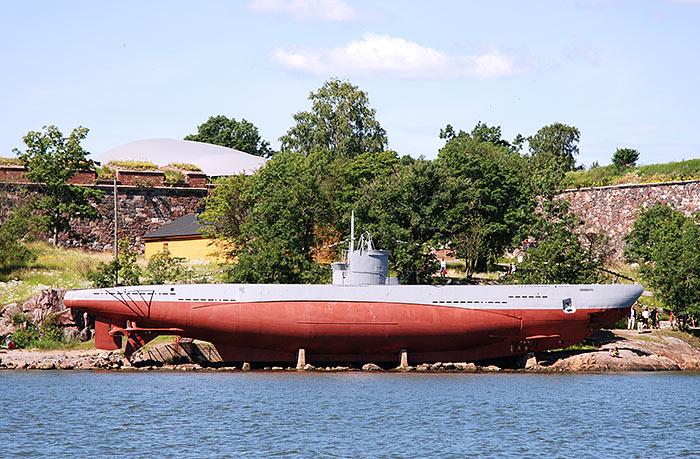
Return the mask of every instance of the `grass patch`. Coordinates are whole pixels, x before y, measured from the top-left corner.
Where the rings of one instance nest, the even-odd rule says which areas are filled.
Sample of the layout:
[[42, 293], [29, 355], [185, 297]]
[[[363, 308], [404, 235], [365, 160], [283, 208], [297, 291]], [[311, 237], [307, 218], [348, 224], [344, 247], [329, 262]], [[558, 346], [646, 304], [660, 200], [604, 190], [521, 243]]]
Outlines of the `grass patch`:
[[111, 258], [111, 254], [86, 252], [74, 249], [57, 248], [47, 243], [33, 243], [28, 246], [38, 256], [35, 260], [22, 267], [11, 268], [0, 272], [0, 304], [23, 301], [30, 297], [38, 294], [43, 290], [53, 288], [63, 288], [67, 289], [80, 288], [87, 288], [91, 286], [84, 276], [85, 267], [107, 261]]
[[673, 181], [691, 180], [700, 179], [700, 158], [685, 161], [639, 166], [635, 168], [620, 169], [613, 165], [592, 168], [584, 171], [575, 171], [567, 173], [561, 185], [563, 189], [605, 186], [632, 183], [663, 183]]
[[158, 170], [158, 165], [148, 161], [124, 160], [114, 160], [107, 163], [106, 167], [113, 169], [120, 169], [142, 171], [154, 171]]
[[155, 346], [166, 343], [172, 343], [176, 335], [160, 335], [155, 338], [151, 341], [142, 347], [143, 352], [146, 352]]
[[584, 340], [583, 342], [564, 348], [551, 350], [546, 352], [591, 352], [600, 350], [600, 347], [588, 343]]
[[675, 329], [665, 329], [661, 330], [656, 330], [655, 333], [663, 337], [664, 336], [672, 337], [680, 339], [694, 347], [700, 348], [700, 329], [693, 329], [688, 332], [683, 331]]

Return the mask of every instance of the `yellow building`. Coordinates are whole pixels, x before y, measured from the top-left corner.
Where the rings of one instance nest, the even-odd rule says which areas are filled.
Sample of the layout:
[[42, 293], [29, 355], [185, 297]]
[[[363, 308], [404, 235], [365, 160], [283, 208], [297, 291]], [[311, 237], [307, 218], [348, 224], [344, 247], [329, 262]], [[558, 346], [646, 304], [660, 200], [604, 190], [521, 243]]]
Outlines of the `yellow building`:
[[216, 256], [217, 249], [213, 239], [204, 237], [200, 230], [202, 226], [198, 223], [196, 214], [188, 214], [142, 237], [145, 244], [145, 259], [150, 259], [153, 255], [166, 250], [170, 252], [171, 256], [188, 260], [195, 260], [219, 262], [220, 258]]

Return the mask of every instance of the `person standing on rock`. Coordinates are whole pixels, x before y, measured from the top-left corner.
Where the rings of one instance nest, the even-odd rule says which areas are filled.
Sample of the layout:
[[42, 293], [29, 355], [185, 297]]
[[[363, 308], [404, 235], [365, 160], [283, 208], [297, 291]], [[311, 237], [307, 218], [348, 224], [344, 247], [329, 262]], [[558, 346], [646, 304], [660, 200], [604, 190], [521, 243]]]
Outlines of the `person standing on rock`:
[[628, 320], [627, 329], [630, 330], [634, 329], [635, 325], [635, 320], [636, 312], [633, 306], [630, 309], [630, 314], [628, 318]]

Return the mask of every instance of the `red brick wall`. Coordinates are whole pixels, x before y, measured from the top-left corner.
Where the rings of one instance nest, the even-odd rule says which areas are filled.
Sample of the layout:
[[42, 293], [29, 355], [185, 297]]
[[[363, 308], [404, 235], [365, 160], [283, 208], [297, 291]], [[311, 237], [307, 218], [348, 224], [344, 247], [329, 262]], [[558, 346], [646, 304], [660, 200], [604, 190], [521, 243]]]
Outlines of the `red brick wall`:
[[117, 180], [123, 185], [146, 187], [158, 187], [163, 186], [165, 179], [164, 173], [161, 171], [145, 171], [123, 170], [117, 170]]
[[27, 171], [24, 166], [0, 166], [0, 182], [9, 183], [29, 183], [26, 177]]
[[185, 176], [187, 184], [191, 187], [196, 188], [205, 188], [207, 181], [207, 176], [202, 172], [198, 172], [182, 171]]

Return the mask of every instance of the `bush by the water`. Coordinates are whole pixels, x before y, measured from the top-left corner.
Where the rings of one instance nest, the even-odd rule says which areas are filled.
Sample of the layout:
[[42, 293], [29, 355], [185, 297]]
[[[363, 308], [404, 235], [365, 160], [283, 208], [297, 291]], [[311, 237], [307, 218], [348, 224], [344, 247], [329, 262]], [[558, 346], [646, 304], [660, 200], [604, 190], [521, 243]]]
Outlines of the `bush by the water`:
[[18, 329], [12, 336], [14, 343], [20, 348], [25, 348], [54, 349], [62, 346], [65, 342], [63, 334], [56, 314], [49, 314], [37, 325], [29, 315], [18, 312], [10, 317], [11, 321]]

